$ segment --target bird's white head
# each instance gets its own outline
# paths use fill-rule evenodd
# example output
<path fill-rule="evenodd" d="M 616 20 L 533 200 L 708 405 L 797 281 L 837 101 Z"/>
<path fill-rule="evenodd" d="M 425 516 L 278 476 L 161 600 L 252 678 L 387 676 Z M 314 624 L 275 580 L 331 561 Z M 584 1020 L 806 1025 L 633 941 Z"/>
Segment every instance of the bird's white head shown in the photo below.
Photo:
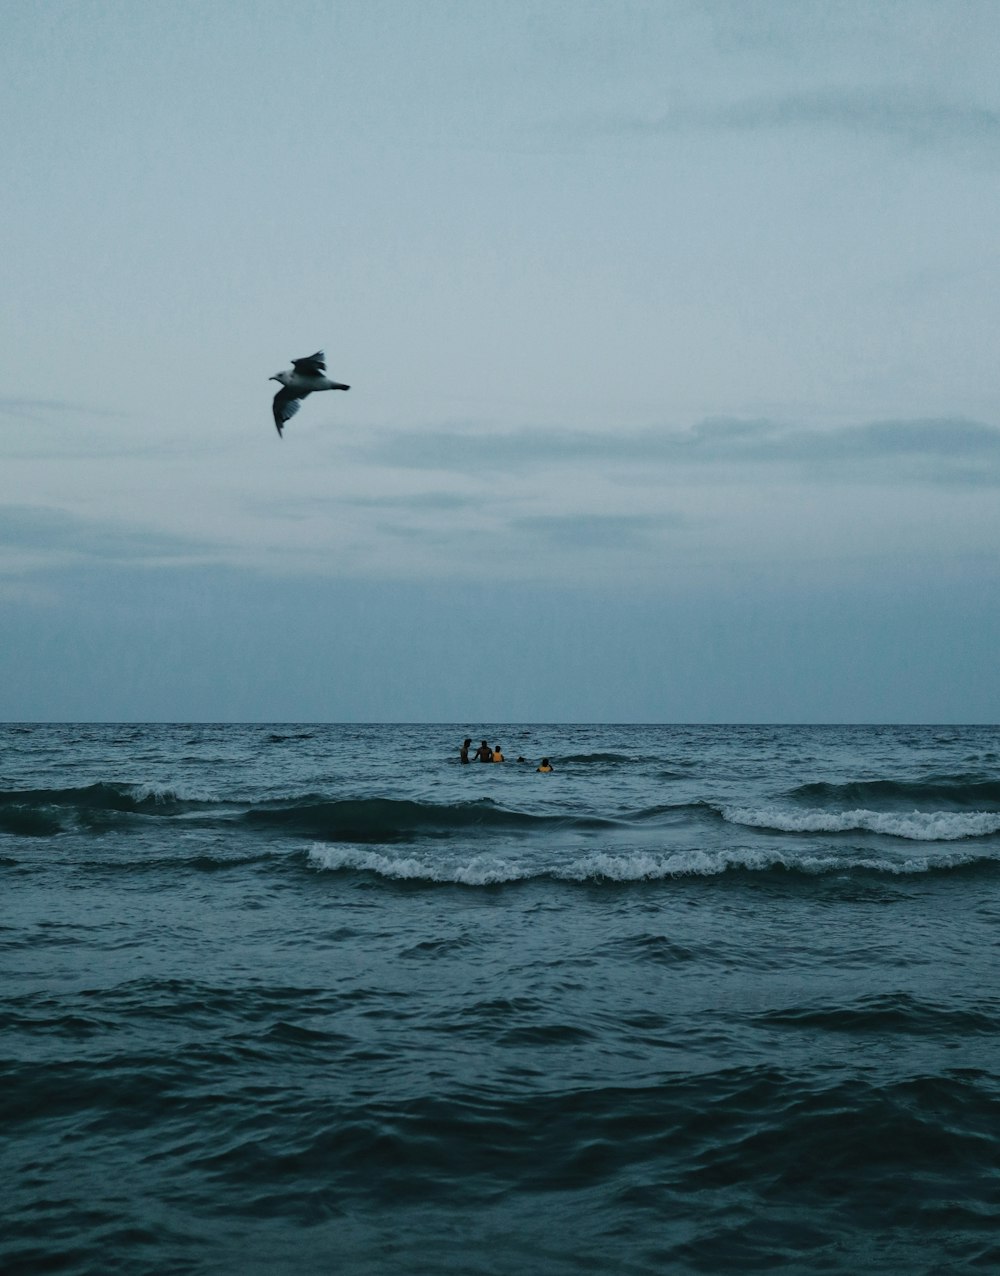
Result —
<path fill-rule="evenodd" d="M 283 371 L 270 377 L 269 380 L 276 381 L 283 385 L 287 386 L 291 378 L 292 374 L 287 371 Z"/>

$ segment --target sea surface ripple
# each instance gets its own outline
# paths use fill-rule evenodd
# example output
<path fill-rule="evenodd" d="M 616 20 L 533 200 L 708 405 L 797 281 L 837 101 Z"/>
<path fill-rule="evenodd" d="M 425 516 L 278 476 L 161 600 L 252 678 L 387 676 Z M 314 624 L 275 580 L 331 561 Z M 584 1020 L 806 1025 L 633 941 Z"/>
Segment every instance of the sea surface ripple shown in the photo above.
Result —
<path fill-rule="evenodd" d="M 1000 1267 L 1000 900 L 1000 730 L 983 727 L 529 726 L 525 725 L 3 725 L 0 771 L 2 1217 L 0 1269 L 7 1273 L 494 1273 L 980 1273 Z M 466 734 L 503 743 L 506 763 L 460 766 L 457 747 Z"/>

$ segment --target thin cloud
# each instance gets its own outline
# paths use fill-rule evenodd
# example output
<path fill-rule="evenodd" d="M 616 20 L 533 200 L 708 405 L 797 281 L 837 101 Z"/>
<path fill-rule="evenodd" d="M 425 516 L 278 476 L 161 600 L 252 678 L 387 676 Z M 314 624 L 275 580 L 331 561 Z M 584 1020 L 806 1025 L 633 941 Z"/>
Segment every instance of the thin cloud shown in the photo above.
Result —
<path fill-rule="evenodd" d="M 35 421 L 42 421 L 51 414 L 77 414 L 105 418 L 122 418 L 125 414 L 106 409 L 98 408 L 83 403 L 29 398 L 7 397 L 0 396 L 0 414 L 7 416 Z"/>
<path fill-rule="evenodd" d="M 692 459 L 791 465 L 811 479 L 827 477 L 860 481 L 995 485 L 1000 482 L 1000 428 L 964 419 L 933 418 L 913 420 L 889 420 L 820 431 L 810 431 L 761 423 L 754 431 L 734 433 L 725 423 L 706 423 L 692 431 Z"/>
<path fill-rule="evenodd" d="M 208 550 L 208 546 L 190 539 L 165 533 L 149 531 L 125 524 L 88 519 L 57 509 L 33 506 L 0 506 L 0 550 L 38 555 L 130 563 L 183 559 Z"/>
<path fill-rule="evenodd" d="M 464 494 L 432 491 L 420 493 L 345 498 L 342 503 L 359 508 L 419 512 L 445 512 L 466 510 L 481 503 L 477 498 Z"/>
<path fill-rule="evenodd" d="M 1000 427 L 960 418 L 932 418 L 911 420 L 888 420 L 814 431 L 770 420 L 716 419 L 703 421 L 686 430 L 651 429 L 598 432 L 528 429 L 499 433 L 446 430 L 386 435 L 366 448 L 364 458 L 371 464 L 475 476 L 494 473 L 520 473 L 571 466 L 635 467 L 787 465 L 815 476 L 818 466 L 841 477 L 850 472 L 854 477 L 883 476 L 888 463 L 899 480 L 1000 483 Z"/>
<path fill-rule="evenodd" d="M 358 450 L 357 455 L 370 463 L 415 470 L 435 470 L 472 475 L 497 471 L 516 472 L 583 459 L 608 460 L 619 454 L 624 443 L 627 450 L 635 450 L 644 436 L 636 434 L 623 435 L 566 430 L 539 430 L 527 428 L 503 433 L 489 433 L 447 429 L 387 434 Z M 648 443 L 655 449 L 659 446 L 652 433 Z"/>
<path fill-rule="evenodd" d="M 683 525 L 683 520 L 678 516 L 588 515 L 587 514 L 524 517 L 512 520 L 509 525 L 512 530 L 530 539 L 549 543 L 557 546 L 590 550 L 599 549 L 634 548 L 646 544 L 658 531 Z"/>
<path fill-rule="evenodd" d="M 803 128 L 836 130 L 854 135 L 889 138 L 911 146 L 979 149 L 1000 156 L 1000 110 L 979 103 L 948 100 L 926 91 L 889 87 L 861 89 L 833 87 L 818 90 L 754 96 L 723 104 L 681 104 L 655 117 L 620 117 L 601 126 L 601 131 L 656 135 L 696 132 L 733 132 L 774 131 Z"/>
<path fill-rule="evenodd" d="M 10 459 L 22 460 L 59 458 L 62 462 L 96 457 L 141 458 L 174 457 L 176 450 L 175 444 L 164 436 L 152 443 L 144 431 L 136 431 L 134 414 L 86 403 L 25 397 L 0 396 L 0 454 Z M 131 427 L 123 434 L 122 422 Z"/>

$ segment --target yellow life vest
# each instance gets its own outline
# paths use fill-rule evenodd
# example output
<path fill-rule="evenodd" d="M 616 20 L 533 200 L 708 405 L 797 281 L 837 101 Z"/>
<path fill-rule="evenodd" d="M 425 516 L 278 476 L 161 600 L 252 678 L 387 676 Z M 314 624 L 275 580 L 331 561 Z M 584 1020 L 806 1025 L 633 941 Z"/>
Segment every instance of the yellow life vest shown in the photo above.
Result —
<path fill-rule="evenodd" d="M 539 766 L 537 769 L 538 772 L 549 773 L 553 771 L 553 768 L 550 766 Z"/>
<path fill-rule="evenodd" d="M 492 762 L 502 762 L 505 760 L 502 754 L 499 750 L 495 750 L 493 754 Z"/>

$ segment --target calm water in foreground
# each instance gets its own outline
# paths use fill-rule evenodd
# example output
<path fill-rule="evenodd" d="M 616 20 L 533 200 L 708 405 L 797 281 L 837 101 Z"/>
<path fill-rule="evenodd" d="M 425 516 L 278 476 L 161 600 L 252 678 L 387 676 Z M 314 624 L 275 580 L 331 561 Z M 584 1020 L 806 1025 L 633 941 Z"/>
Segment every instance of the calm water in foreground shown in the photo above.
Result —
<path fill-rule="evenodd" d="M 515 726 L 468 723 L 455 726 L 0 726 L 0 1084 L 1 1268 L 5 1273 L 486 1273 L 989 1272 L 1000 1268 L 1000 731 L 993 728 Z M 462 736 L 494 740 L 532 764 L 458 765 Z M 552 776 L 534 772 L 542 753 L 553 758 Z"/>

